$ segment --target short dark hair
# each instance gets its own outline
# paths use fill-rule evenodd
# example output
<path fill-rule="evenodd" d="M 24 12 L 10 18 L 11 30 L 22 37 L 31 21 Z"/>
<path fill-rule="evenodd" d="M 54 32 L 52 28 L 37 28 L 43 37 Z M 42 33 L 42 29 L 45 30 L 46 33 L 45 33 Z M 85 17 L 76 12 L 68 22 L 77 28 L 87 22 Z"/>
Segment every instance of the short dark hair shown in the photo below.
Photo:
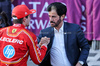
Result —
<path fill-rule="evenodd" d="M 13 23 L 18 24 L 22 24 L 23 20 L 23 18 L 19 18 L 21 19 L 13 19 Z M 13 15 L 12 17 L 17 17 Z M 28 16 L 25 17 L 28 18 L 29 14 Z"/>
<path fill-rule="evenodd" d="M 54 9 L 55 9 L 58 15 L 61 16 L 64 14 L 66 15 L 67 9 L 66 5 L 63 4 L 59 2 L 53 2 L 55 3 L 51 3 L 47 8 L 48 13 L 49 12 Z"/>

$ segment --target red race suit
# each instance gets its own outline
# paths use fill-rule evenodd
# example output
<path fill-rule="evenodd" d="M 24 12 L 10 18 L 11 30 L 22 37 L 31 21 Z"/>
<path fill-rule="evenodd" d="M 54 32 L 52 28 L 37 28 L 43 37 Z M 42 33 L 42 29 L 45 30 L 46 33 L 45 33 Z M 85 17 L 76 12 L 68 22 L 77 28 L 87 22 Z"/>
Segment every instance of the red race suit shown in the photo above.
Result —
<path fill-rule="evenodd" d="M 39 48 L 38 45 L 37 41 L 37 37 L 35 36 L 36 35 L 26 29 L 25 30 L 25 26 L 21 24 L 13 24 L 15 25 L 11 26 L 0 29 L 0 66 L 27 66 L 28 55 L 29 57 L 29 54 L 31 58 L 34 63 L 37 64 L 41 63 L 41 62 L 43 59 L 46 53 L 47 49 L 48 48 L 44 45 Z"/>

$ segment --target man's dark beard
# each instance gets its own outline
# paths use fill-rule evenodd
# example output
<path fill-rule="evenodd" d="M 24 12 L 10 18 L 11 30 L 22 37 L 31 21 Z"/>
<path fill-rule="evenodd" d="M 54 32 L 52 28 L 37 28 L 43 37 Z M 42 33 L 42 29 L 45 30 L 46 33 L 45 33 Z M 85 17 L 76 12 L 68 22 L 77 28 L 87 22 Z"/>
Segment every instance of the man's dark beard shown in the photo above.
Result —
<path fill-rule="evenodd" d="M 58 18 L 60 19 L 56 22 L 58 23 L 56 23 L 52 21 L 49 23 L 55 23 L 55 25 L 51 27 L 57 27 L 61 22 L 61 17 Z"/>

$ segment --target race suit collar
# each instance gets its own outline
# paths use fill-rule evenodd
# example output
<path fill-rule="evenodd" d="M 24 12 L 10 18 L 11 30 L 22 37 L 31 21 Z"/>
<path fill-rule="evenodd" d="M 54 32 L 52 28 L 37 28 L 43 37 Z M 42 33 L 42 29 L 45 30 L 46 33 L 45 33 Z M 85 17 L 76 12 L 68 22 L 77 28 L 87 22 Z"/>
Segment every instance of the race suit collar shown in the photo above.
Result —
<path fill-rule="evenodd" d="M 14 27 L 21 27 L 25 28 L 26 27 L 22 24 L 13 24 Z"/>

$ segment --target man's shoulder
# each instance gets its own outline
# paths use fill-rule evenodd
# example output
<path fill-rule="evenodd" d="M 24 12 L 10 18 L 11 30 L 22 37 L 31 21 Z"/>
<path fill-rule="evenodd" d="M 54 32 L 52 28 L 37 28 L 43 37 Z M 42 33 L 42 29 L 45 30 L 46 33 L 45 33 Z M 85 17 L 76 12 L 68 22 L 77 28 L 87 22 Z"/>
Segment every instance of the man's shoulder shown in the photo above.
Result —
<path fill-rule="evenodd" d="M 64 24 L 64 28 L 70 31 L 75 31 L 81 27 L 77 24 L 65 22 Z"/>
<path fill-rule="evenodd" d="M 7 29 L 7 27 L 3 27 L 5 28 L 0 28 L 0 31 L 2 31 Z"/>
<path fill-rule="evenodd" d="M 25 33 L 25 34 L 33 36 L 37 36 L 35 34 L 27 29 L 23 29 Z"/>
<path fill-rule="evenodd" d="M 64 22 L 65 25 L 72 26 L 79 26 L 79 25 L 74 23 Z"/>
<path fill-rule="evenodd" d="M 52 27 L 47 27 L 47 28 L 40 30 L 44 32 L 50 31 L 54 28 Z"/>

